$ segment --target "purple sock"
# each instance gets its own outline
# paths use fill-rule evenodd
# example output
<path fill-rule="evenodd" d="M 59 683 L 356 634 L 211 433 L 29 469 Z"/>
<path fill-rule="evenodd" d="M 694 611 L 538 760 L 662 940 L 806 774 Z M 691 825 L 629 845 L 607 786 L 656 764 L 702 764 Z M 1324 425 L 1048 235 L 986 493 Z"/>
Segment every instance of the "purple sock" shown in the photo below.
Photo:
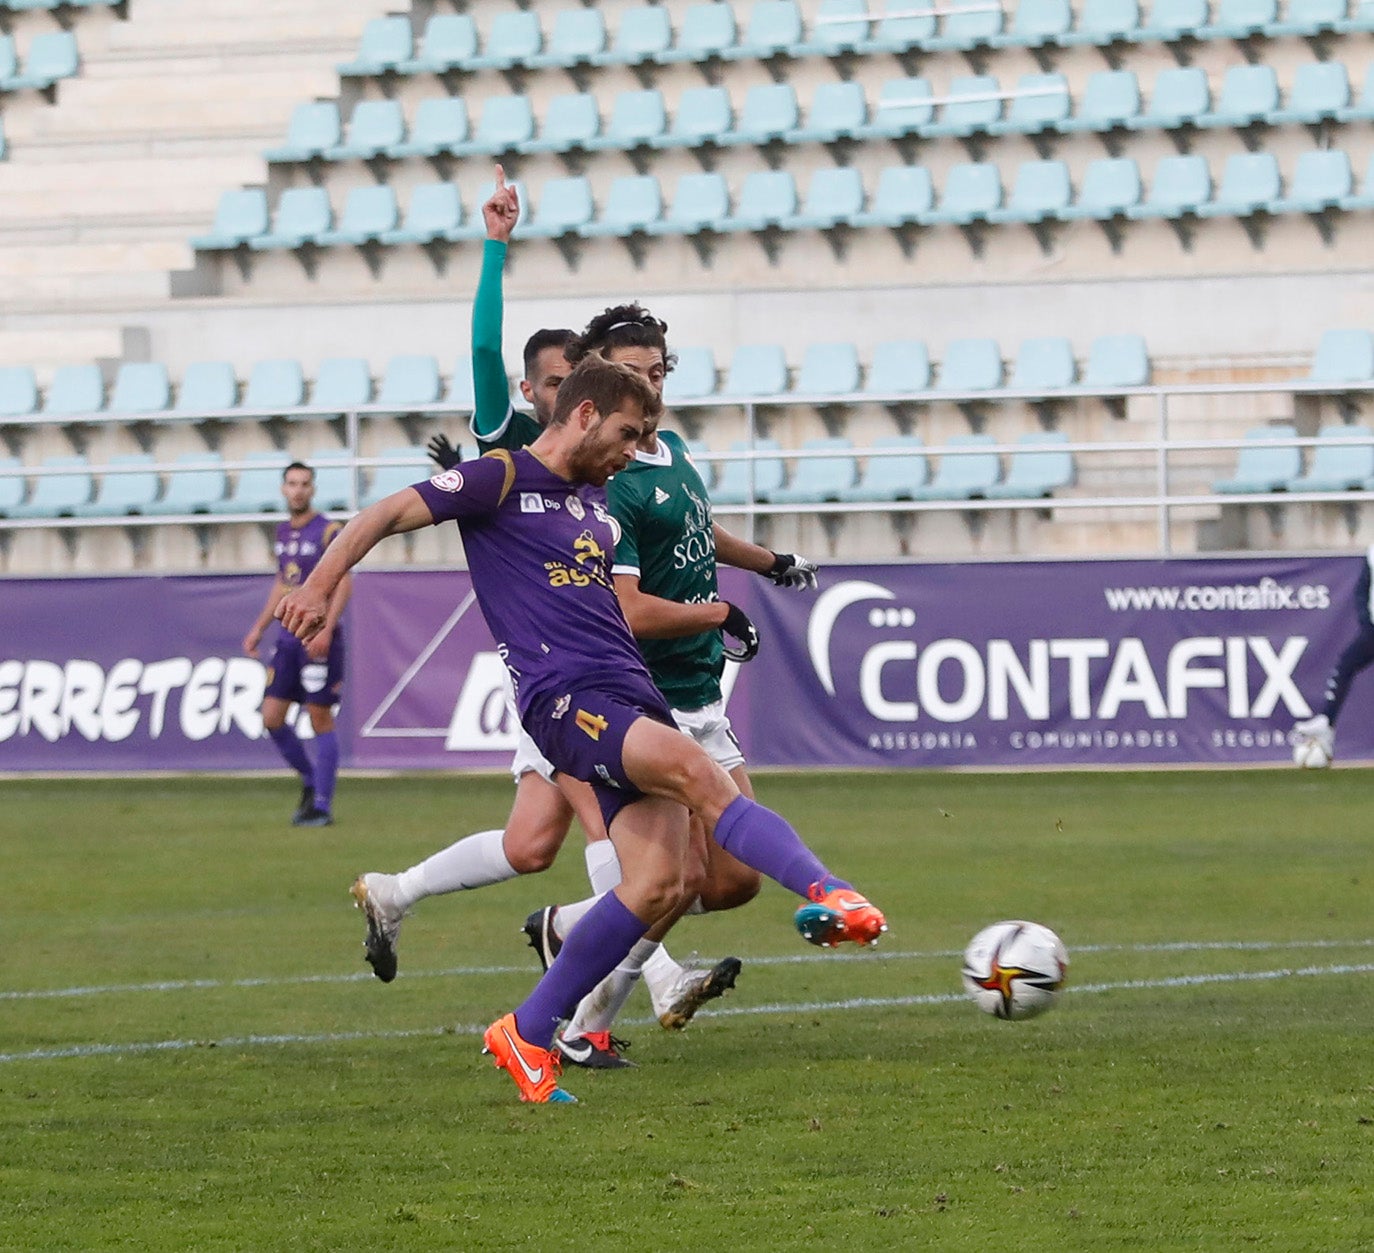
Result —
<path fill-rule="evenodd" d="M 285 724 L 279 727 L 269 729 L 268 734 L 287 764 L 299 773 L 307 785 L 313 784 L 313 772 L 309 759 L 299 738 L 290 726 Z"/>
<path fill-rule="evenodd" d="M 339 759 L 339 750 L 337 734 L 334 730 L 317 734 L 316 739 L 317 749 L 315 778 L 314 782 L 316 807 L 327 812 L 331 810 Z"/>
<path fill-rule="evenodd" d="M 578 1002 L 621 962 L 648 929 L 648 925 L 631 912 L 613 892 L 608 892 L 571 930 L 557 957 L 523 1004 L 514 1011 L 518 1030 L 523 1039 L 539 1047 L 550 1048 L 558 1021 L 571 1014 Z"/>
<path fill-rule="evenodd" d="M 786 820 L 776 813 L 740 794 L 724 810 L 713 832 L 716 843 L 741 861 L 804 898 L 813 883 L 824 881 L 839 887 L 849 887 L 847 883 L 833 877 Z"/>

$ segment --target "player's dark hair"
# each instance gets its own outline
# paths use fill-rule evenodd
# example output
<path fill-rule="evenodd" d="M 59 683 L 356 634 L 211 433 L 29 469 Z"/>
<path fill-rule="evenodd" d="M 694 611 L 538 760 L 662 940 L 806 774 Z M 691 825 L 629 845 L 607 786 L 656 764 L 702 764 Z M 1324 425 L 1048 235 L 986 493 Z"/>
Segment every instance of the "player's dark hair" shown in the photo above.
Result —
<path fill-rule="evenodd" d="M 523 352 L 524 375 L 529 379 L 537 361 L 538 356 L 545 348 L 556 347 L 566 351 L 568 347 L 577 337 L 573 330 L 566 328 L 544 328 L 535 332 L 526 342 Z"/>
<path fill-rule="evenodd" d="M 581 334 L 574 339 L 567 349 L 568 360 L 575 365 L 592 351 L 606 355 L 617 348 L 638 347 L 657 349 L 663 354 L 665 374 L 671 372 L 677 361 L 676 354 L 669 352 L 666 340 L 668 325 L 636 302 L 608 308 L 591 320 Z"/>
<path fill-rule="evenodd" d="M 285 467 L 282 473 L 282 477 L 283 483 L 289 473 L 294 470 L 302 470 L 308 473 L 313 481 L 315 473 L 312 467 L 300 461 L 294 461 Z"/>
<path fill-rule="evenodd" d="M 641 375 L 623 365 L 612 362 L 593 352 L 582 359 L 558 388 L 549 426 L 560 426 L 566 424 L 574 410 L 585 401 L 591 401 L 598 413 L 604 416 L 623 408 L 628 401 L 637 402 L 647 419 L 654 419 L 661 415 L 662 403 L 656 391 Z"/>

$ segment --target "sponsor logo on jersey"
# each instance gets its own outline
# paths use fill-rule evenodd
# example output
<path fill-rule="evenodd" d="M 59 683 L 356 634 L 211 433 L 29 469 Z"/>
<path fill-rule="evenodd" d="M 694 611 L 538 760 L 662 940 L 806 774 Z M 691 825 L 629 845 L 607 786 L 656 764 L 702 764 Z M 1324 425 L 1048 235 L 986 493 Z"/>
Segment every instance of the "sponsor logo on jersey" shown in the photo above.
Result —
<path fill-rule="evenodd" d="M 655 504 L 662 505 L 670 500 L 670 494 L 661 487 L 656 486 L 654 490 L 654 500 Z"/>
<path fill-rule="evenodd" d="M 545 512 L 545 506 L 543 498 L 539 493 L 529 492 L 522 492 L 520 496 L 520 509 L 522 513 L 532 513 L 541 514 Z"/>
<path fill-rule="evenodd" d="M 601 734 L 609 727 L 609 722 L 605 717 L 579 709 L 575 716 L 575 724 L 594 741 L 599 741 Z"/>
<path fill-rule="evenodd" d="M 585 564 L 589 562 L 603 562 L 607 559 L 605 551 L 598 543 L 589 529 L 578 536 L 573 545 L 576 555 L 576 559 L 579 564 Z"/>

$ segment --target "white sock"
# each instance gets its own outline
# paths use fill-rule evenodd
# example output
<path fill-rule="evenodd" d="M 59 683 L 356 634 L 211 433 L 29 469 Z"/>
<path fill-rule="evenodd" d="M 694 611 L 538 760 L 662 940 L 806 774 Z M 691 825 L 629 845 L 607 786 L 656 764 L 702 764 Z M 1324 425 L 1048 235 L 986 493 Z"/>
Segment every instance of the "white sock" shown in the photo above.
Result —
<path fill-rule="evenodd" d="M 645 965 L 660 948 L 658 942 L 642 939 L 637 941 L 625 959 L 583 999 L 564 1034 L 566 1038 L 575 1038 L 592 1033 L 609 1031 L 615 1018 L 633 990 Z"/>
<path fill-rule="evenodd" d="M 571 904 L 558 906 L 553 921 L 555 931 L 559 939 L 565 941 L 575 925 L 601 898 L 599 894 Z"/>
<path fill-rule="evenodd" d="M 682 979 L 687 976 L 688 971 L 671 957 L 667 950 L 661 946 L 645 962 L 642 969 L 643 978 L 649 990 L 655 1013 L 661 1014 L 670 1008 Z"/>
<path fill-rule="evenodd" d="M 400 874 L 398 878 L 398 894 L 405 909 L 426 897 L 486 886 L 516 878 L 518 872 L 509 864 L 503 849 L 504 830 L 497 829 L 484 831 L 465 837 Z"/>
<path fill-rule="evenodd" d="M 614 846 L 609 839 L 588 842 L 584 852 L 588 878 L 594 892 L 600 895 L 610 891 L 621 882 L 621 868 Z"/>

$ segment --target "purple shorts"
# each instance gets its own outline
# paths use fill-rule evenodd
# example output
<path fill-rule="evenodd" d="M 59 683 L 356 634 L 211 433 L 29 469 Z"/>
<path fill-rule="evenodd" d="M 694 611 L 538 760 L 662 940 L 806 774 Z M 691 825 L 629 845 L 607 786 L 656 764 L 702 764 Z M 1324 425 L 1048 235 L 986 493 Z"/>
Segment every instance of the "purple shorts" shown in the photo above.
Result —
<path fill-rule="evenodd" d="M 629 729 L 640 717 L 648 717 L 676 729 L 672 714 L 660 693 L 651 683 L 629 676 L 596 680 L 587 686 L 535 697 L 522 721 L 531 738 L 556 770 L 588 783 L 594 790 L 607 828 L 620 810 L 645 795 L 625 776 L 622 758 L 624 740 Z"/>
<path fill-rule="evenodd" d="M 305 644 L 284 629 L 279 628 L 278 640 L 269 666 L 265 696 L 303 704 L 330 707 L 339 703 L 344 676 L 345 652 L 342 630 L 336 628 L 326 660 L 322 662 L 313 661 L 307 654 Z"/>

